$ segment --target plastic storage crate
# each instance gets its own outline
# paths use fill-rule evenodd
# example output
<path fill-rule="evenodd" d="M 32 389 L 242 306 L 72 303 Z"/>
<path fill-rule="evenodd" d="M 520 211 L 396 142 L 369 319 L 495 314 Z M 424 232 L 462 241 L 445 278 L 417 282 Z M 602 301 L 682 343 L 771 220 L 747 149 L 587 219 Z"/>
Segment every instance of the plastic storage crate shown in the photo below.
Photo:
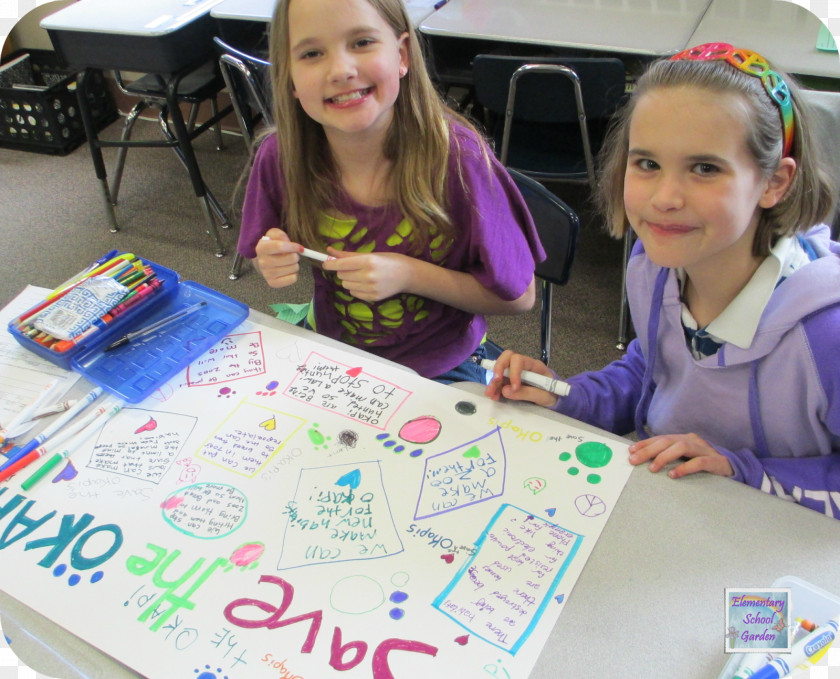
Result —
<path fill-rule="evenodd" d="M 59 56 L 50 50 L 32 50 L 14 51 L 0 66 L 0 147 L 61 155 L 65 155 L 79 146 L 86 138 L 76 95 L 76 75 L 63 66 Z M 116 120 L 118 114 L 112 98 L 106 87 L 102 71 L 95 71 L 89 81 L 88 96 L 92 117 L 98 130 Z"/>

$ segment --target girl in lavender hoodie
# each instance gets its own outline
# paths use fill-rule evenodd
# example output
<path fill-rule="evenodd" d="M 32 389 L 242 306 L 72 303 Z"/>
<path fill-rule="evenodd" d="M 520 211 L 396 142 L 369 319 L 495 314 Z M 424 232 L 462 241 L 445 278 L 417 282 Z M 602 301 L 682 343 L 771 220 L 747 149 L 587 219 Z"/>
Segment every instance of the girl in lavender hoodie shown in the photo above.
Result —
<path fill-rule="evenodd" d="M 648 463 L 652 472 L 676 462 L 667 472 L 672 479 L 703 470 L 725 476 L 840 518 L 840 247 L 823 223 L 832 213 L 836 190 L 820 165 L 819 144 L 809 129 L 809 114 L 794 83 L 753 52 L 718 43 L 697 46 L 653 65 L 641 79 L 604 145 L 600 194 L 612 234 L 620 238 L 631 227 L 639 239 L 629 261 L 626 281 L 636 336 L 624 357 L 601 370 L 572 377 L 570 395 L 561 398 L 521 382 L 521 370 L 552 374 L 540 361 L 506 351 L 497 361 L 488 396 L 531 401 L 617 433 L 637 432 L 640 440 L 629 447 L 631 464 Z"/>

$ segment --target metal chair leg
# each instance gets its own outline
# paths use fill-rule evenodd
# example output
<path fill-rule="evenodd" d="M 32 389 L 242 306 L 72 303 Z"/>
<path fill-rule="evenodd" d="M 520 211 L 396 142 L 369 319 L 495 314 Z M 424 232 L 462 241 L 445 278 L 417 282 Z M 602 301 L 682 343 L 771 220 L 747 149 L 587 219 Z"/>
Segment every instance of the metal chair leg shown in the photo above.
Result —
<path fill-rule="evenodd" d="M 553 294 L 552 285 L 549 281 L 542 280 L 541 328 L 540 336 L 541 350 L 541 360 L 545 365 L 549 364 L 551 352 L 552 303 Z"/>
<path fill-rule="evenodd" d="M 119 148 L 110 195 L 110 201 L 113 205 L 117 205 L 119 192 L 128 148 L 124 146 Z M 126 141 L 130 140 L 133 129 L 137 119 L 144 110 L 148 107 L 148 103 L 143 100 L 139 100 L 126 117 L 121 137 L 121 141 Z"/>
<path fill-rule="evenodd" d="M 241 273 L 241 267 L 244 259 L 240 253 L 236 252 L 231 269 L 228 278 L 231 280 L 236 280 L 240 277 Z"/>
<path fill-rule="evenodd" d="M 630 320 L 628 298 L 627 300 L 626 279 L 627 267 L 632 248 L 633 241 L 632 232 L 628 228 L 624 235 L 623 242 L 623 254 L 621 284 L 621 295 L 618 337 L 616 348 L 621 351 L 626 350 L 629 339 L 629 326 Z"/>
<path fill-rule="evenodd" d="M 186 127 L 187 131 L 191 134 L 195 127 L 199 110 L 199 104 L 192 104 L 190 110 L 188 121 L 186 123 Z"/>
<path fill-rule="evenodd" d="M 220 152 L 223 148 L 223 141 L 221 120 L 218 120 L 214 126 L 216 142 L 216 150 Z M 213 96 L 210 102 L 212 116 L 216 117 L 219 111 L 218 106 L 218 101 L 216 96 Z"/>
<path fill-rule="evenodd" d="M 119 231 L 119 227 L 117 222 L 114 208 L 114 204 L 112 201 L 112 194 L 109 189 L 107 177 L 102 177 L 100 180 L 100 187 L 104 202 L 107 217 L 110 225 L 109 229 L 111 233 L 115 233 Z"/>

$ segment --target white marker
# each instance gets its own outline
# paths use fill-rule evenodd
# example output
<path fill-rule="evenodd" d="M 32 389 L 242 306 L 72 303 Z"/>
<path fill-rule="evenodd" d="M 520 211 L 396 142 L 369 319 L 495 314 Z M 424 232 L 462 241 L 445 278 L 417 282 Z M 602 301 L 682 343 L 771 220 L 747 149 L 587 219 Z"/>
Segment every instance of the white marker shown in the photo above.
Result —
<path fill-rule="evenodd" d="M 312 250 L 304 247 L 305 248 L 301 248 L 300 254 L 305 257 L 321 262 L 324 262 L 336 259 L 335 257 Z"/>
<path fill-rule="evenodd" d="M 321 262 L 337 259 L 335 257 L 306 248 L 301 246 L 299 249 L 299 255 Z M 273 240 L 267 236 L 263 236 L 260 240 Z"/>
<path fill-rule="evenodd" d="M 569 394 L 571 385 L 558 379 L 536 373 L 531 371 L 523 370 L 520 374 L 522 382 L 540 388 L 560 396 L 566 396 Z M 493 371 L 496 362 L 488 359 L 482 359 L 479 365 L 488 370 Z M 509 369 L 505 369 L 504 376 L 509 378 Z"/>

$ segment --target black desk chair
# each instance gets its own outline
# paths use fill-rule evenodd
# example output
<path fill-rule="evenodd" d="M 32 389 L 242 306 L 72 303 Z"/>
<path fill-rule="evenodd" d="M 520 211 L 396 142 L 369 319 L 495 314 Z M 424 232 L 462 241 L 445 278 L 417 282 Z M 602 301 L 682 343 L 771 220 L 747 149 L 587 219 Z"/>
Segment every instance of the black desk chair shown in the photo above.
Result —
<path fill-rule="evenodd" d="M 591 191 L 595 186 L 595 160 L 610 118 L 623 102 L 626 84 L 624 64 L 617 58 L 521 57 L 501 55 L 481 54 L 474 57 L 473 76 L 476 102 L 485 109 L 488 128 L 493 136 L 500 162 L 541 182 L 558 181 L 589 185 Z M 624 283 L 624 275 L 632 241 L 629 231 L 624 240 L 618 346 L 626 346 L 629 320 Z"/>
<path fill-rule="evenodd" d="M 121 139 L 117 141 L 99 140 L 87 106 L 82 104 L 86 97 L 86 85 L 89 69 L 80 74 L 78 84 L 80 108 L 97 176 L 101 184 L 112 233 L 119 230 L 114 209 L 117 201 L 127 149 L 137 147 L 171 147 L 188 172 L 195 194 L 199 201 L 209 233 L 214 239 L 217 258 L 225 254 L 219 235 L 216 220 L 222 228 L 230 227 L 229 221 L 223 209 L 204 183 L 192 146 L 192 140 L 212 127 L 216 127 L 218 147 L 221 140 L 220 121 L 233 110 L 231 105 L 219 112 L 215 97 L 224 87 L 224 82 L 213 60 L 201 66 L 170 75 L 148 74 L 128 84 L 123 82 L 119 71 L 115 71 L 118 84 L 126 94 L 140 99 L 127 116 Z M 150 107 L 159 109 L 158 119 L 164 136 L 164 140 L 131 140 L 133 125 L 140 113 Z M 101 148 L 119 147 L 113 190 L 109 188 Z M 195 122 L 199 104 L 207 100 L 211 102 L 212 116 L 197 128 Z M 180 109 L 181 102 L 193 106 L 189 123 L 185 122 Z"/>
<path fill-rule="evenodd" d="M 257 124 L 262 120 L 268 125 L 272 125 L 270 71 L 270 62 L 257 56 L 249 54 L 230 45 L 217 36 L 214 40 L 219 56 L 220 69 L 228 90 L 231 95 L 232 103 L 245 141 L 249 148 L 253 141 Z"/>
<path fill-rule="evenodd" d="M 213 37 L 219 56 L 219 63 L 222 75 L 227 86 L 245 142 L 250 147 L 254 140 L 256 124 L 261 120 L 270 126 L 273 122 L 271 107 L 270 62 L 242 51 L 228 44 L 218 37 Z M 236 280 L 240 275 L 243 258 L 237 251 L 229 275 L 230 280 Z"/>
<path fill-rule="evenodd" d="M 541 360 L 548 366 L 551 352 L 551 331 L 553 292 L 553 285 L 565 285 L 568 281 L 576 249 L 579 232 L 579 220 L 577 214 L 553 193 L 533 178 L 529 177 L 514 169 L 507 170 L 519 188 L 535 223 L 541 242 L 548 258 L 536 267 L 535 274 L 541 281 L 541 332 L 540 336 Z"/>

